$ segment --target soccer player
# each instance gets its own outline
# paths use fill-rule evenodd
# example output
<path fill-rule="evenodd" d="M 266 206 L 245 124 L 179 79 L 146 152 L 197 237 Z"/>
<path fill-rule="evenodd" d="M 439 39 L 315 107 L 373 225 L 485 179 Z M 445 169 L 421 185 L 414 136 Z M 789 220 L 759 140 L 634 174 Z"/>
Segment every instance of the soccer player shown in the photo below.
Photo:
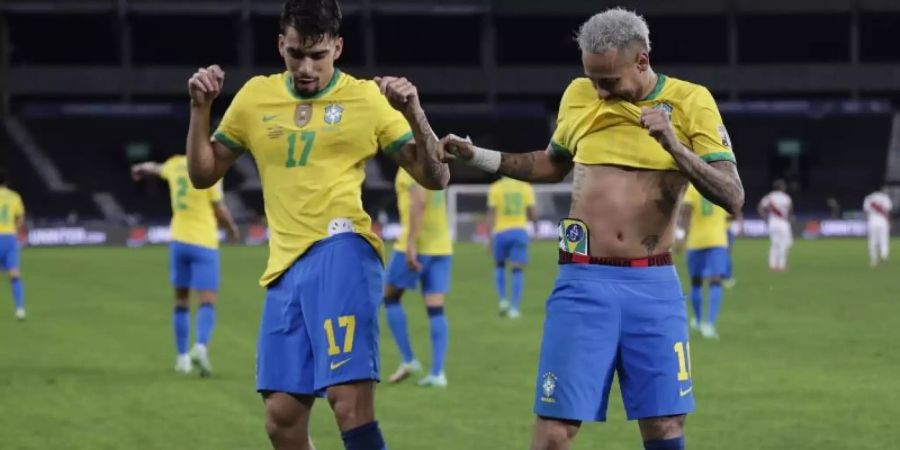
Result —
<path fill-rule="evenodd" d="M 210 376 L 212 370 L 207 348 L 215 323 L 215 306 L 219 284 L 219 246 L 217 219 L 225 226 L 230 240 L 237 241 L 239 233 L 237 227 L 223 199 L 222 182 L 217 183 L 209 189 L 197 189 L 191 186 L 187 171 L 187 161 L 185 155 L 174 155 L 162 164 L 150 161 L 131 166 L 132 177 L 136 182 L 146 177 L 157 177 L 166 180 L 169 186 L 172 213 L 171 226 L 171 242 L 169 246 L 171 282 L 174 288 L 175 304 L 172 321 L 177 353 L 175 371 L 190 374 L 193 364 L 198 366 L 201 376 Z M 194 346 L 188 353 L 188 342 L 190 335 L 190 291 L 195 290 L 199 304 L 196 315 L 196 333 Z"/>
<path fill-rule="evenodd" d="M 691 301 L 694 314 L 690 321 L 691 329 L 698 329 L 704 338 L 718 338 L 715 326 L 722 300 L 722 282 L 728 271 L 728 213 L 705 198 L 691 184 L 686 192 L 682 203 L 681 218 L 682 227 L 685 231 L 687 252 L 686 256 L 688 271 L 691 278 Z M 708 284 L 709 306 L 709 317 L 703 321 L 703 286 L 705 280 Z"/>
<path fill-rule="evenodd" d="M 499 314 L 514 319 L 520 317 L 520 305 L 524 282 L 523 271 L 528 261 L 528 248 L 529 238 L 526 226 L 528 220 L 536 222 L 534 191 L 530 184 L 504 176 L 490 185 L 488 197 L 488 220 L 492 235 L 489 244 L 495 263 L 495 283 L 499 298 Z M 506 266 L 511 270 L 511 295 L 508 300 L 506 294 Z"/>
<path fill-rule="evenodd" d="M 786 192 L 787 186 L 785 180 L 779 179 L 773 182 L 774 190 L 765 196 L 758 205 L 758 212 L 760 216 L 767 219 L 770 238 L 769 267 L 770 271 L 783 272 L 787 270 L 788 252 L 793 243 L 793 237 L 790 219 L 792 214 L 792 199 Z"/>
<path fill-rule="evenodd" d="M 256 386 L 265 401 L 267 434 L 275 448 L 307 449 L 309 445 L 309 418 L 316 395 L 326 394 L 346 449 L 373 450 L 386 448 L 375 416 L 374 393 L 379 371 L 378 314 L 383 292 L 382 243 L 371 229 L 371 219 L 362 208 L 361 191 L 365 164 L 380 148 L 428 190 L 445 189 L 450 177 L 438 140 L 428 122 L 414 85 L 404 78 L 376 77 L 375 82 L 357 79 L 333 67 L 343 48 L 340 29 L 342 15 L 337 0 L 289 0 L 283 4 L 277 48 L 287 69 L 282 73 L 251 78 L 237 93 L 210 140 L 211 105 L 222 89 L 225 73 L 216 65 L 200 69 L 190 78 L 191 120 L 188 135 L 188 169 L 195 187 L 212 187 L 241 154 L 251 152 L 259 169 L 270 236 L 268 264 L 259 282 L 267 289 L 259 333 Z"/>
<path fill-rule="evenodd" d="M 443 369 L 448 342 L 448 323 L 444 313 L 444 301 L 450 286 L 452 245 L 446 211 L 445 191 L 426 191 L 405 170 L 398 170 L 395 185 L 402 229 L 394 248 L 388 264 L 384 295 L 386 318 L 403 360 L 399 368 L 388 380 L 393 383 L 399 382 L 420 371 L 422 366 L 413 355 L 408 334 L 406 316 L 400 301 L 405 289 L 414 289 L 420 281 L 429 319 L 432 352 L 432 365 L 430 373 L 417 383 L 422 386 L 433 387 L 447 387 L 447 379 Z"/>
<path fill-rule="evenodd" d="M 0 269 L 8 273 L 10 281 L 15 308 L 15 317 L 19 320 L 24 320 L 26 316 L 24 305 L 24 291 L 21 276 L 19 261 L 20 253 L 18 239 L 18 232 L 24 228 L 25 216 L 25 210 L 20 194 L 8 188 L 8 181 L 5 169 L 0 168 Z"/>
<path fill-rule="evenodd" d="M 649 31 L 643 17 L 616 7 L 593 16 L 581 26 L 577 36 L 585 77 L 572 80 L 562 97 L 556 129 L 546 149 L 528 153 L 503 153 L 479 147 L 452 134 L 442 139 L 448 159 L 457 158 L 489 172 L 533 182 L 559 182 L 574 168 L 570 217 L 560 220 L 560 266 L 555 285 L 547 304 L 535 399 L 536 420 L 531 448 L 537 450 L 568 448 L 582 421 L 605 421 L 609 389 L 616 371 L 628 419 L 638 419 L 645 449 L 682 449 L 685 414 L 694 410 L 688 340 L 688 324 L 681 287 L 668 250 L 672 245 L 676 209 L 688 182 L 694 184 L 704 197 L 734 214 L 743 204 L 743 190 L 727 133 L 711 93 L 704 87 L 656 73 L 649 65 Z"/>
<path fill-rule="evenodd" d="M 882 188 L 882 190 L 876 191 L 868 195 L 864 200 L 863 208 L 867 216 L 868 227 L 867 227 L 870 264 L 873 267 L 887 260 L 889 251 L 890 231 L 890 214 L 893 207 L 891 199 L 886 193 L 886 188 Z"/>

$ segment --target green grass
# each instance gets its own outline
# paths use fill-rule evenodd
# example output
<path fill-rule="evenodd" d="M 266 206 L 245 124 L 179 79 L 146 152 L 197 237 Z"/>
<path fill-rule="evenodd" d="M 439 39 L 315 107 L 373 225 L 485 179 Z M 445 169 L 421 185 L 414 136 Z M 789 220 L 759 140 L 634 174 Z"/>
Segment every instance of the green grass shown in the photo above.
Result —
<path fill-rule="evenodd" d="M 7 289 L 0 291 L 0 444 L 2 449 L 240 449 L 267 448 L 262 405 L 253 388 L 256 330 L 264 291 L 255 283 L 265 261 L 265 248 L 223 248 L 223 283 L 211 353 L 216 372 L 211 380 L 175 375 L 170 323 L 171 296 L 167 281 L 165 248 L 135 249 L 26 249 L 22 255 L 29 318 L 21 324 L 14 321 Z M 736 250 L 737 287 L 726 292 L 719 328 L 721 341 L 693 339 L 692 352 L 697 413 L 688 418 L 688 441 L 691 449 L 896 449 L 900 433 L 892 419 L 900 415 L 900 325 L 900 261 L 870 270 L 863 240 L 798 242 L 791 256 L 790 273 L 770 274 L 766 268 L 766 241 L 740 241 Z M 501 320 L 496 316 L 491 264 L 481 246 L 465 245 L 458 247 L 448 311 L 452 332 L 447 367 L 450 385 L 446 391 L 417 388 L 412 383 L 378 388 L 378 416 L 392 450 L 446 449 L 499 450 L 528 448 L 532 400 L 545 299 L 555 278 L 554 245 L 546 242 L 533 249 L 521 321 Z M 625 421 L 619 394 L 613 391 L 607 424 L 585 424 L 572 449 L 640 449 L 636 423 Z M 424 363 L 429 361 L 427 320 L 418 293 L 405 298 L 415 350 Z M 320 450 L 342 448 L 327 403 L 319 402 L 313 416 L 313 435 Z M 398 353 L 383 327 L 383 372 L 388 375 L 398 362 Z"/>

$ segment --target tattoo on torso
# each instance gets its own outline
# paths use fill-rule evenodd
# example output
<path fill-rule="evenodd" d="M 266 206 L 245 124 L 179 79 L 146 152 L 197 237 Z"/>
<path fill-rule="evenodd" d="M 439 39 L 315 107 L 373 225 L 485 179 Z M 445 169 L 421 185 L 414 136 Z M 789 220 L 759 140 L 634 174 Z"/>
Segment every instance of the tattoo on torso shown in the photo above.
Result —
<path fill-rule="evenodd" d="M 647 235 L 640 243 L 646 248 L 648 256 L 652 256 L 655 249 L 656 249 L 659 243 L 660 239 L 658 235 Z"/>
<path fill-rule="evenodd" d="M 583 165 L 579 164 L 575 164 L 574 169 L 572 189 L 571 199 L 571 203 L 573 207 L 580 201 L 583 196 L 582 192 L 584 180 L 587 175 L 587 168 Z"/>

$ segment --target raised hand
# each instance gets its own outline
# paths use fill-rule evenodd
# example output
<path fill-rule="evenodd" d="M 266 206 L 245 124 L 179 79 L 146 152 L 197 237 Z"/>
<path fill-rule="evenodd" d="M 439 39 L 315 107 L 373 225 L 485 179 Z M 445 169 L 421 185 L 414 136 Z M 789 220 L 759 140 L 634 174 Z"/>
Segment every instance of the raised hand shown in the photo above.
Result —
<path fill-rule="evenodd" d="M 443 162 L 450 162 L 454 160 L 459 159 L 465 162 L 469 161 L 474 157 L 473 144 L 470 138 L 462 138 L 453 134 L 448 134 L 440 140 L 440 144 L 443 149 Z"/>
<path fill-rule="evenodd" d="M 642 108 L 641 123 L 644 128 L 648 129 L 650 135 L 656 139 L 666 150 L 671 152 L 680 145 L 671 122 L 670 114 L 662 108 L 646 108 Z"/>
<path fill-rule="evenodd" d="M 221 92 L 224 82 L 225 73 L 219 66 L 214 64 L 205 68 L 199 68 L 191 77 L 188 82 L 189 93 L 193 104 L 199 106 L 210 106 L 212 102 Z"/>
<path fill-rule="evenodd" d="M 417 89 L 410 81 L 403 77 L 383 76 L 385 77 L 375 77 L 374 80 L 379 86 L 380 92 L 386 97 L 393 108 L 403 113 L 410 113 L 420 106 Z"/>

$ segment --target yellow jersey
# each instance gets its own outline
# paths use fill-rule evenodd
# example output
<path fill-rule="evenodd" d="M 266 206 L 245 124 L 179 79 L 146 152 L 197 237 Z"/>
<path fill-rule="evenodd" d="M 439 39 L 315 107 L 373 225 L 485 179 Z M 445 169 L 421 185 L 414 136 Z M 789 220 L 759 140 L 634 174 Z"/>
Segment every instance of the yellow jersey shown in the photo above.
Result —
<path fill-rule="evenodd" d="M 495 220 L 492 232 L 496 233 L 511 229 L 525 229 L 528 221 L 527 209 L 535 205 L 535 197 L 533 188 L 529 183 L 505 177 L 489 185 L 488 206 L 495 210 Z"/>
<path fill-rule="evenodd" d="M 16 192 L 5 187 L 0 187 L 0 234 L 17 234 L 17 218 L 24 215 L 25 211 L 21 196 Z"/>
<path fill-rule="evenodd" d="M 172 240 L 180 242 L 214 249 L 218 248 L 219 241 L 217 220 L 213 208 L 213 203 L 223 201 L 223 188 L 221 180 L 212 187 L 207 189 L 197 189 L 192 186 L 187 171 L 187 160 L 185 155 L 175 155 L 168 159 L 161 167 L 160 176 L 169 183 L 171 206 L 173 214 L 170 227 Z"/>
<path fill-rule="evenodd" d="M 260 173 L 267 221 L 270 228 L 269 260 L 259 283 L 264 286 L 274 281 L 315 243 L 337 233 L 356 232 L 382 254 L 382 242 L 371 229 L 371 219 L 363 209 L 361 191 L 366 161 L 374 156 L 379 148 L 389 154 L 397 151 L 413 137 L 405 117 L 391 107 L 374 82 L 356 79 L 336 69 L 328 85 L 313 96 L 302 96 L 294 90 L 292 77 L 287 73 L 253 77 L 237 93 L 213 136 L 214 140 L 236 152 L 251 152 Z"/>
<path fill-rule="evenodd" d="M 553 151 L 568 154 L 578 163 L 614 165 L 653 170 L 678 170 L 674 159 L 641 125 L 640 119 L 643 107 L 664 109 L 670 114 L 673 127 L 679 141 L 707 162 L 722 161 L 735 161 L 729 137 L 715 102 L 708 90 L 702 86 L 673 78 L 660 74 L 654 90 L 644 99 L 634 104 L 621 99 L 600 99 L 590 79 L 578 78 L 571 82 L 563 95 L 558 113 L 557 126 L 550 144 Z"/>
<path fill-rule="evenodd" d="M 425 255 L 452 255 L 452 241 L 450 235 L 446 207 L 446 195 L 444 191 L 437 191 L 425 190 L 425 208 L 422 220 L 422 228 L 416 240 L 416 249 L 418 254 Z M 404 169 L 399 169 L 395 181 L 395 187 L 401 224 L 401 232 L 393 249 L 405 253 L 409 232 L 410 210 L 410 190 L 418 184 Z"/>
<path fill-rule="evenodd" d="M 690 224 L 685 245 L 688 250 L 720 247 L 727 247 L 728 215 L 726 211 L 705 198 L 701 194 L 693 185 L 689 185 L 683 200 L 684 204 L 691 206 Z"/>

